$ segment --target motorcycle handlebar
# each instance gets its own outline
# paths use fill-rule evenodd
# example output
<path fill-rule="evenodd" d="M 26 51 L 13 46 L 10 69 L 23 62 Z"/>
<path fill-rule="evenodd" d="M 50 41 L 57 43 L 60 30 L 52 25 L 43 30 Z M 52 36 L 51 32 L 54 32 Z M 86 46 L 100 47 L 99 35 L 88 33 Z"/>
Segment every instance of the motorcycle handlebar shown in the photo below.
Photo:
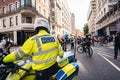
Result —
<path fill-rule="evenodd" d="M 23 68 L 20 66 L 16 64 L 15 63 L 16 69 L 16 70 L 19 69 L 23 70 L 27 72 L 30 70 Z"/>

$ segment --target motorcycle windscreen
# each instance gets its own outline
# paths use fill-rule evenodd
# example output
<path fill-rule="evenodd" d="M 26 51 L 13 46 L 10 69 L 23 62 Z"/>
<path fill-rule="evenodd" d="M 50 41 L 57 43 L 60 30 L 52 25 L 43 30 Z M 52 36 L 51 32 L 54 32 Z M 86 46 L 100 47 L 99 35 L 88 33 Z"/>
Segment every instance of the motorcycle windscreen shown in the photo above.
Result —
<path fill-rule="evenodd" d="M 58 66 L 62 68 L 63 67 L 71 62 L 73 62 L 74 58 L 74 56 L 72 55 L 68 57 L 63 59 L 58 62 Z"/>
<path fill-rule="evenodd" d="M 59 80 L 63 80 L 67 79 L 70 80 L 74 80 L 77 76 L 79 68 L 80 67 L 76 64 L 78 63 L 73 62 L 71 63 L 66 65 L 66 66 L 59 70 L 57 74 L 56 75 L 56 79 Z"/>
<path fill-rule="evenodd" d="M 58 55 L 57 60 L 59 67 L 61 67 L 61 68 L 70 63 L 73 62 L 74 58 L 74 52 L 73 54 L 70 50 L 69 52 L 64 52 L 63 58 L 59 58 L 59 57 Z"/>

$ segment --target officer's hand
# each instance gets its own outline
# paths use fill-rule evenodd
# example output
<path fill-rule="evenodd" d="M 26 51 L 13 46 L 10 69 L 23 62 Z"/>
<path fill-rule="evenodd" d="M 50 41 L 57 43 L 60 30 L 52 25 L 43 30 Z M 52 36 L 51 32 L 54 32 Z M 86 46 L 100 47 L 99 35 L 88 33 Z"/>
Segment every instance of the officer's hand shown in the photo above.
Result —
<path fill-rule="evenodd" d="M 15 64 L 12 62 L 8 62 L 10 63 L 4 63 L 6 64 L 8 68 L 13 68 L 11 69 L 15 68 Z"/>
<path fill-rule="evenodd" d="M 5 63 L 3 62 L 3 58 L 6 56 L 4 54 L 3 56 L 0 52 L 0 64 L 1 64 Z"/>

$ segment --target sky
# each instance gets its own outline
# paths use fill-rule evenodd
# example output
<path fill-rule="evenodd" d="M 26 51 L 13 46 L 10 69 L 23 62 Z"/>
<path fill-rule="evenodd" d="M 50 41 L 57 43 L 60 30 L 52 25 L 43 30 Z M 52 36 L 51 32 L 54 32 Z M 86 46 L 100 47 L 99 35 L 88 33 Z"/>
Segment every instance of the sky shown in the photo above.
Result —
<path fill-rule="evenodd" d="M 81 29 L 82 30 L 84 26 L 85 23 L 87 23 L 87 14 L 90 2 L 90 0 L 67 0 L 68 4 L 69 7 L 71 12 L 74 13 L 75 17 L 75 27 Z"/>

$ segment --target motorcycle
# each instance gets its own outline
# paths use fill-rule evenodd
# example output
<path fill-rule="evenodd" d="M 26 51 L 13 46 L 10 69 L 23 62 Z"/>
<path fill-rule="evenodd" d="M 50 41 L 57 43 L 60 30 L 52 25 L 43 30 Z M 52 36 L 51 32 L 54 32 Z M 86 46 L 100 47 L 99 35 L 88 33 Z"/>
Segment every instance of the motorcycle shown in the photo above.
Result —
<path fill-rule="evenodd" d="M 5 64 L 1 62 L 0 63 L 0 80 L 35 80 L 36 76 L 35 76 L 36 74 L 34 70 L 32 70 L 32 60 L 31 62 L 30 58 L 26 58 L 28 59 L 21 60 L 14 62 L 14 68 L 10 68 L 9 66 L 10 66 L 9 64 Z M 78 73 L 79 69 L 79 67 L 75 60 L 74 53 L 69 52 L 65 52 L 63 57 L 62 59 L 58 57 L 57 60 L 58 64 L 60 68 L 57 73 L 50 77 L 49 80 L 76 80 L 77 78 Z M 7 55 L 5 53 L 4 54 L 3 52 L 0 56 L 0 59 L 4 59 L 2 58 Z"/>

